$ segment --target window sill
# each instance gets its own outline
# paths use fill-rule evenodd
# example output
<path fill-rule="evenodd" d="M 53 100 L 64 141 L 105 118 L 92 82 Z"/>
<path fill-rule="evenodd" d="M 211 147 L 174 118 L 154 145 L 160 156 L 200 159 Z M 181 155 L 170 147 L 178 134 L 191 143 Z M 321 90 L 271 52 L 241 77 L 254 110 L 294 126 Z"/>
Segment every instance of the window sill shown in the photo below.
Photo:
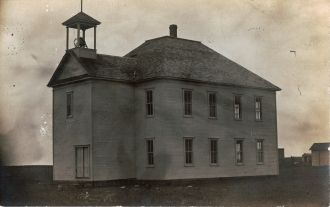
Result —
<path fill-rule="evenodd" d="M 91 178 L 89 177 L 75 177 L 76 179 L 81 180 L 89 180 Z"/>
<path fill-rule="evenodd" d="M 190 115 L 183 115 L 184 118 L 192 118 L 194 116 Z"/>
<path fill-rule="evenodd" d="M 194 165 L 192 164 L 184 164 L 184 167 L 194 167 Z"/>
<path fill-rule="evenodd" d="M 74 117 L 68 117 L 64 120 L 68 123 L 74 122 L 75 118 L 74 120 Z"/>
<path fill-rule="evenodd" d="M 242 121 L 242 118 L 238 119 L 234 118 L 235 121 Z"/>
<path fill-rule="evenodd" d="M 147 165 L 146 168 L 155 168 L 155 166 L 153 165 Z"/>
<path fill-rule="evenodd" d="M 237 163 L 236 161 L 236 166 L 244 166 L 244 163 Z"/>
<path fill-rule="evenodd" d="M 256 122 L 263 122 L 262 118 L 261 120 L 259 120 L 255 119 Z"/>
<path fill-rule="evenodd" d="M 210 163 L 210 165 L 209 163 L 210 167 L 219 167 L 219 166 L 218 162 L 217 164 L 214 164 Z"/>
<path fill-rule="evenodd" d="M 146 118 L 154 118 L 154 115 L 146 115 Z"/>
<path fill-rule="evenodd" d="M 217 117 L 208 117 L 208 119 L 215 120 L 217 120 Z"/>
<path fill-rule="evenodd" d="M 264 163 L 262 162 L 257 162 L 257 165 L 264 165 Z"/>

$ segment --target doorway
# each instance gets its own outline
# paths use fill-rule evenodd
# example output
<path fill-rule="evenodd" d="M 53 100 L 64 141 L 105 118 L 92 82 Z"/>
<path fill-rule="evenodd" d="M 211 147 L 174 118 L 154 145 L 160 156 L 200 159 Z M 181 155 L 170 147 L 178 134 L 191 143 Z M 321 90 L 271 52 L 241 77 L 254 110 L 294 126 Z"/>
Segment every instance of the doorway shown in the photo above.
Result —
<path fill-rule="evenodd" d="M 85 146 L 77 146 L 75 147 L 76 163 L 76 178 L 89 178 L 90 176 L 90 155 L 89 146 L 87 145 Z"/>

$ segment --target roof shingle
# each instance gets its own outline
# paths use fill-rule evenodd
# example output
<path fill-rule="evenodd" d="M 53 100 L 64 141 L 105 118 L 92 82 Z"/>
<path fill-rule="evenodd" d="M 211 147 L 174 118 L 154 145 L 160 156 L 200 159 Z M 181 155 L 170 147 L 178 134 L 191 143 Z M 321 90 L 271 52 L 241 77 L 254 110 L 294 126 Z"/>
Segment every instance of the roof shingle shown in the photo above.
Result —
<path fill-rule="evenodd" d="M 93 77 L 132 82 L 139 82 L 154 79 L 164 78 L 185 80 L 243 87 L 257 88 L 276 91 L 281 89 L 271 83 L 209 48 L 200 42 L 196 41 L 170 37 L 171 36 L 165 36 L 147 41 L 123 57 L 98 54 L 96 59 L 78 58 L 73 51 L 68 50 L 67 54 L 75 57 L 88 72 L 89 76 Z M 55 85 L 57 79 L 53 77 L 48 86 Z"/>

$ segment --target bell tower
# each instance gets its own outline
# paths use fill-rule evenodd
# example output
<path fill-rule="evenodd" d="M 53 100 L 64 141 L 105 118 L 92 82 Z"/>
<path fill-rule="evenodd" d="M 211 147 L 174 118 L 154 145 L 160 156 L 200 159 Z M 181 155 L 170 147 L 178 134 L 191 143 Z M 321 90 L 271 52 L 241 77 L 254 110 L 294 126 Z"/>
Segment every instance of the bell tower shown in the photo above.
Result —
<path fill-rule="evenodd" d="M 83 11 L 83 0 L 81 0 L 81 11 L 75 15 L 64 22 L 62 24 L 67 27 L 66 28 L 66 50 L 73 50 L 76 54 L 79 57 L 96 59 L 96 31 L 97 25 L 102 24 L 99 21 L 91 17 L 85 13 Z M 85 34 L 87 30 L 93 28 L 94 30 L 94 42 L 93 49 L 89 47 L 86 43 L 86 36 Z M 76 38 L 74 38 L 73 44 L 74 48 L 69 48 L 69 40 L 70 42 L 69 34 L 69 30 L 72 29 L 76 30 L 77 34 Z"/>

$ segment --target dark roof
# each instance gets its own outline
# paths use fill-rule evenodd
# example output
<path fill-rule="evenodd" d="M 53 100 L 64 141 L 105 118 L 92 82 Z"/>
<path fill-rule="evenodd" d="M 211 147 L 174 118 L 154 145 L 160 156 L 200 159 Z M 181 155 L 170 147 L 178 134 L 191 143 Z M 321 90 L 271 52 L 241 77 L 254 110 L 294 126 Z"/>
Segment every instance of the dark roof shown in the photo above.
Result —
<path fill-rule="evenodd" d="M 226 85 L 232 85 L 244 87 L 262 88 L 272 90 L 281 90 L 278 87 L 246 69 L 242 66 L 232 61 L 206 46 L 200 42 L 179 38 L 175 38 L 168 36 L 147 40 L 147 41 L 126 55 L 125 57 L 134 57 L 138 59 L 138 63 L 137 67 L 140 69 L 138 78 L 143 79 L 147 79 L 155 77 L 169 77 L 215 83 Z"/>
<path fill-rule="evenodd" d="M 326 143 L 314 143 L 310 148 L 311 151 L 328 151 L 329 146 L 330 148 L 330 143 L 328 142 Z"/>
<path fill-rule="evenodd" d="M 88 29 L 97 25 L 101 24 L 102 23 L 95 19 L 83 12 L 79 12 L 74 16 L 70 18 L 64 22 L 62 24 L 68 27 L 73 28 L 77 28 L 77 25 L 79 22 L 81 30 L 82 29 Z"/>
<path fill-rule="evenodd" d="M 49 88 L 56 85 L 84 78 L 103 78 L 120 81 L 129 81 L 133 79 L 135 68 L 136 63 L 136 59 L 132 58 L 120 57 L 116 56 L 104 55 L 98 54 L 96 59 L 82 58 L 78 58 L 75 53 L 75 52 L 71 50 L 67 50 L 66 54 L 65 54 L 52 77 L 48 84 Z M 86 70 L 87 75 L 85 75 L 63 80 L 57 80 L 57 76 L 58 77 L 62 71 L 63 66 L 69 58 L 70 56 L 77 60 L 82 67 Z"/>
<path fill-rule="evenodd" d="M 89 77 L 93 77 L 124 81 L 137 82 L 160 78 L 175 79 L 200 82 L 243 87 L 257 88 L 276 91 L 281 89 L 255 74 L 204 45 L 201 42 L 165 36 L 147 41 L 123 57 L 119 57 L 106 55 L 97 55 L 97 59 L 77 58 L 73 52 L 68 50 L 67 55 L 73 55 L 88 72 Z M 56 81 L 55 73 L 48 86 L 54 85 Z"/>

